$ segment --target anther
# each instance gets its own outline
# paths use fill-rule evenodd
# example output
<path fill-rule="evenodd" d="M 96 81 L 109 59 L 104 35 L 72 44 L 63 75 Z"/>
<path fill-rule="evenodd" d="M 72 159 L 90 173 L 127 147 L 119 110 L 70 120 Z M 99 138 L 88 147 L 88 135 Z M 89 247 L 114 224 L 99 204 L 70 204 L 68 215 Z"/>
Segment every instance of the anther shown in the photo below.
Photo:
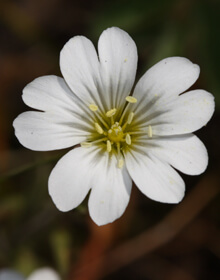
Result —
<path fill-rule="evenodd" d="M 131 124 L 132 120 L 133 120 L 134 114 L 133 112 L 130 112 L 128 116 L 128 118 L 127 123 L 130 124 Z"/>
<path fill-rule="evenodd" d="M 98 106 L 94 104 L 90 104 L 89 107 L 90 110 L 94 112 L 98 110 Z"/>
<path fill-rule="evenodd" d="M 92 145 L 92 143 L 88 142 L 84 142 L 80 143 L 81 147 L 86 148 L 93 146 Z"/>
<path fill-rule="evenodd" d="M 132 96 L 128 96 L 125 98 L 127 102 L 132 103 L 136 103 L 137 101 L 138 100 L 134 97 Z"/>
<path fill-rule="evenodd" d="M 112 109 L 106 112 L 106 116 L 109 117 L 113 117 L 111 116 L 115 115 L 116 111 L 117 111 L 115 107 L 114 109 Z"/>
<path fill-rule="evenodd" d="M 121 169 L 122 168 L 124 164 L 124 161 L 121 157 L 119 160 L 118 158 L 117 167 Z"/>
<path fill-rule="evenodd" d="M 151 138 L 152 138 L 153 134 L 151 125 L 149 125 L 148 127 L 148 131 L 147 134 L 148 132 L 148 137 Z"/>
<path fill-rule="evenodd" d="M 126 134 L 125 140 L 128 145 L 132 144 L 131 143 L 131 138 L 129 134 Z"/>
<path fill-rule="evenodd" d="M 107 152 L 109 152 L 110 153 L 112 149 L 111 144 L 111 143 L 108 139 L 107 141 Z"/>
<path fill-rule="evenodd" d="M 99 134 L 103 134 L 104 132 L 101 126 L 97 123 L 95 123 L 95 128 L 96 130 Z"/>

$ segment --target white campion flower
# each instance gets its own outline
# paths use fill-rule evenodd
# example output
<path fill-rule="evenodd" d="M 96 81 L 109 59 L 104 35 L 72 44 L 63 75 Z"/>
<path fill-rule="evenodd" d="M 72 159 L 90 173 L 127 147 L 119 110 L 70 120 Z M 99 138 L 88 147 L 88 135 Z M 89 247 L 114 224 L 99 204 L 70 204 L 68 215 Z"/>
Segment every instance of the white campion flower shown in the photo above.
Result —
<path fill-rule="evenodd" d="M 81 146 L 73 149 L 60 159 L 49 177 L 49 194 L 59 210 L 68 211 L 78 206 L 84 199 L 91 188 L 88 204 L 90 216 L 99 225 L 110 223 L 122 215 L 129 201 L 133 179 L 137 186 L 145 195 L 154 200 L 167 203 L 178 203 L 184 196 L 185 185 L 181 177 L 173 168 L 190 175 L 196 175 L 201 173 L 206 169 L 208 160 L 207 151 L 203 144 L 192 132 L 198 130 L 210 120 L 214 110 L 214 100 L 211 94 L 203 90 L 193 90 L 181 94 L 194 84 L 200 74 L 199 66 L 182 57 L 171 57 L 162 60 L 147 71 L 132 90 L 135 79 L 137 64 L 137 51 L 135 43 L 127 33 L 119 28 L 114 27 L 106 30 L 101 34 L 98 44 L 98 55 L 91 41 L 82 36 L 73 37 L 66 43 L 60 54 L 60 66 L 64 79 L 56 76 L 46 76 L 36 79 L 25 87 L 23 93 L 23 100 L 28 106 L 41 111 L 31 111 L 20 114 L 14 121 L 15 133 L 21 144 L 32 150 L 47 151 L 65 148 L 80 144 Z"/>

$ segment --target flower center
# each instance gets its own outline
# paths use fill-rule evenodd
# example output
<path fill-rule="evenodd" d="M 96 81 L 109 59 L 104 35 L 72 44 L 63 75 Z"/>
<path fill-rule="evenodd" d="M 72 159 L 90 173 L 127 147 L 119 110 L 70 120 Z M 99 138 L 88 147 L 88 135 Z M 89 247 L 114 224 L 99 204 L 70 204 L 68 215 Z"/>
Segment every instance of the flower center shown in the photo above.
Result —
<path fill-rule="evenodd" d="M 124 136 L 124 134 L 122 128 L 119 124 L 118 122 L 115 122 L 108 131 L 108 139 L 111 141 L 116 143 L 122 141 Z"/>
<path fill-rule="evenodd" d="M 103 144 L 107 153 L 115 153 L 118 160 L 117 164 L 118 168 L 122 168 L 124 164 L 123 152 L 131 145 L 133 140 L 143 137 L 152 138 L 152 127 L 149 125 L 147 129 L 139 129 L 133 126 L 131 130 L 131 124 L 133 120 L 134 116 L 133 112 L 128 113 L 128 110 L 123 109 L 123 111 L 120 117 L 117 113 L 117 109 L 115 108 L 108 110 L 104 115 L 100 113 L 96 104 L 90 104 L 89 107 L 91 111 L 95 113 L 96 120 L 94 123 L 94 133 L 92 133 L 87 142 L 82 142 L 81 145 L 83 147 L 89 147 L 93 145 L 100 145 L 103 149 Z M 128 102 L 126 108 L 133 103 L 137 102 L 136 97 L 128 96 L 124 99 Z"/>

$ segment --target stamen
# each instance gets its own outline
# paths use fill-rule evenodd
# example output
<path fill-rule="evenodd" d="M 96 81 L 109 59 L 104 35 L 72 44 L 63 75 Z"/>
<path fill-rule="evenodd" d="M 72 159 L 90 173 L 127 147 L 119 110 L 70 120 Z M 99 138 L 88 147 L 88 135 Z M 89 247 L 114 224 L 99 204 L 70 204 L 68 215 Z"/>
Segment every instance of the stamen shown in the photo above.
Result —
<path fill-rule="evenodd" d="M 128 123 L 126 121 L 122 127 L 123 132 L 124 131 Z"/>
<path fill-rule="evenodd" d="M 124 161 L 121 154 L 120 147 L 120 143 L 119 142 L 115 145 L 117 145 L 118 159 L 117 166 L 118 168 L 122 168 L 124 164 Z"/>
<path fill-rule="evenodd" d="M 118 157 L 121 157 L 120 148 L 120 143 L 118 141 L 116 144 L 117 147 Z"/>
<path fill-rule="evenodd" d="M 106 137 L 99 139 L 92 142 L 92 144 L 103 142 L 108 140 L 108 138 Z"/>
<path fill-rule="evenodd" d="M 129 132 L 130 135 L 137 135 L 141 136 L 141 135 L 145 136 L 148 131 L 149 130 L 142 129 L 144 130 L 140 130 Z"/>
<path fill-rule="evenodd" d="M 103 120 L 102 115 L 101 117 L 97 111 L 96 114 L 96 115 L 100 122 L 108 129 L 109 129 L 109 127 L 107 123 Z"/>
<path fill-rule="evenodd" d="M 120 158 L 119 160 L 118 158 L 117 167 L 121 169 L 123 167 L 124 163 L 124 162 L 123 158 Z"/>
<path fill-rule="evenodd" d="M 148 131 L 147 134 L 148 132 L 148 137 L 151 138 L 152 138 L 153 134 L 151 125 L 149 125 L 148 127 Z"/>
<path fill-rule="evenodd" d="M 127 102 L 132 103 L 136 103 L 137 101 L 138 100 L 134 97 L 132 96 L 128 96 L 125 98 Z"/>
<path fill-rule="evenodd" d="M 128 116 L 128 118 L 127 123 L 130 124 L 131 124 L 132 120 L 133 120 L 134 114 L 133 112 L 130 112 Z"/>
<path fill-rule="evenodd" d="M 98 139 L 94 141 L 91 140 L 91 142 L 84 142 L 80 143 L 81 147 L 90 147 L 94 145 L 92 144 L 94 144 L 107 141 L 109 139 L 107 137 L 103 137 L 103 138 Z M 90 141 L 89 139 L 88 141 Z"/>
<path fill-rule="evenodd" d="M 95 104 L 90 104 L 89 107 L 90 110 L 94 112 L 98 110 L 98 106 Z"/>
<path fill-rule="evenodd" d="M 92 145 L 92 143 L 88 142 L 84 142 L 80 143 L 81 147 L 86 148 L 93 146 Z"/>
<path fill-rule="evenodd" d="M 109 152 L 110 153 L 112 149 L 111 144 L 111 143 L 108 139 L 107 141 L 107 152 Z"/>
<path fill-rule="evenodd" d="M 126 134 L 125 140 L 128 145 L 132 144 L 131 143 L 131 138 L 129 134 Z"/>
<path fill-rule="evenodd" d="M 115 115 L 116 111 L 117 111 L 115 107 L 114 109 L 112 109 L 106 112 L 106 116 L 109 117 L 113 117 L 111 116 Z"/>
<path fill-rule="evenodd" d="M 103 134 L 104 132 L 101 126 L 97 123 L 95 123 L 95 128 L 96 130 L 99 134 Z"/>

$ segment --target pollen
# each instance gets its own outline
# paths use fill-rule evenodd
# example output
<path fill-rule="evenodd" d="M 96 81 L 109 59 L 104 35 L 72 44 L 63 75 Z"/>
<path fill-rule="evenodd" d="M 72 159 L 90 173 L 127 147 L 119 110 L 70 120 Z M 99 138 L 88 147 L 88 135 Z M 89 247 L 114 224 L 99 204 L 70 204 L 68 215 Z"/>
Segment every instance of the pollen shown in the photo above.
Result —
<path fill-rule="evenodd" d="M 110 153 L 112 149 L 111 144 L 111 143 L 108 139 L 107 141 L 107 152 L 109 152 Z"/>
<path fill-rule="evenodd" d="M 117 111 L 115 107 L 114 109 L 112 109 L 106 112 L 106 116 L 109 117 L 113 117 L 111 116 L 115 115 L 116 111 Z"/>
<path fill-rule="evenodd" d="M 131 124 L 132 120 L 133 120 L 134 114 L 132 111 L 130 114 L 129 112 L 127 123 L 130 124 Z"/>
<path fill-rule="evenodd" d="M 131 136 L 128 134 L 126 134 L 125 140 L 128 145 L 132 144 L 131 143 Z"/>
<path fill-rule="evenodd" d="M 150 124 L 148 127 L 148 131 L 147 134 L 148 132 L 148 137 L 151 138 L 152 138 L 153 134 L 152 128 Z"/>
<path fill-rule="evenodd" d="M 98 106 L 94 104 L 90 104 L 89 107 L 90 110 L 94 112 L 98 110 Z"/>
<path fill-rule="evenodd" d="M 97 123 L 94 124 L 95 126 L 96 131 L 100 134 L 103 134 L 104 132 L 101 126 Z"/>
<path fill-rule="evenodd" d="M 132 103 L 136 103 L 137 101 L 138 100 L 134 97 L 132 96 L 128 96 L 125 98 L 127 102 Z"/>

